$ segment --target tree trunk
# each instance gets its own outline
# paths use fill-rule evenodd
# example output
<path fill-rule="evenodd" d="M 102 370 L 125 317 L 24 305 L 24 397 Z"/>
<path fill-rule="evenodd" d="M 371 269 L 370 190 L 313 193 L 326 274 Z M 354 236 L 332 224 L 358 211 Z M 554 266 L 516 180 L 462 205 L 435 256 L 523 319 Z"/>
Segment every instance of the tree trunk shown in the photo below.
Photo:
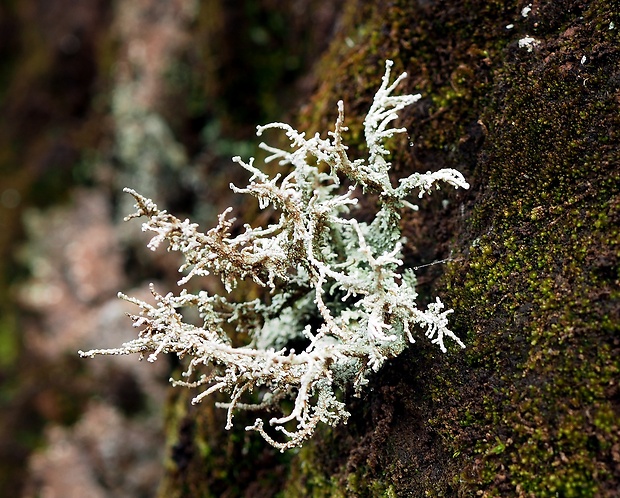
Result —
<path fill-rule="evenodd" d="M 424 268 L 420 279 L 427 294 L 431 287 L 456 310 L 450 322 L 468 348 L 443 354 L 420 342 L 379 371 L 361 399 L 347 399 L 353 414 L 347 426 L 322 430 L 299 451 L 281 456 L 239 433 L 223 434 L 221 416 L 198 406 L 169 423 L 178 430 L 175 449 L 187 457 L 169 471 L 160 496 L 270 496 L 279 489 L 283 496 L 615 496 L 620 486 L 620 443 L 618 258 L 620 193 L 619 115 L 620 51 L 618 7 L 616 2 L 411 2 L 350 2 L 343 24 L 317 69 L 320 86 L 297 120 L 310 130 L 322 130 L 333 121 L 336 99 L 344 99 L 353 140 L 359 139 L 359 124 L 388 57 L 410 74 L 405 91 L 422 93 L 424 99 L 402 119 L 415 145 L 399 141 L 393 159 L 397 176 L 446 167 L 460 169 L 473 185 L 466 195 L 450 196 L 448 206 L 435 200 L 402 221 L 407 238 L 407 262 L 414 267 L 449 258 L 449 263 Z M 178 395 L 175 406 L 186 406 L 188 396 Z"/>

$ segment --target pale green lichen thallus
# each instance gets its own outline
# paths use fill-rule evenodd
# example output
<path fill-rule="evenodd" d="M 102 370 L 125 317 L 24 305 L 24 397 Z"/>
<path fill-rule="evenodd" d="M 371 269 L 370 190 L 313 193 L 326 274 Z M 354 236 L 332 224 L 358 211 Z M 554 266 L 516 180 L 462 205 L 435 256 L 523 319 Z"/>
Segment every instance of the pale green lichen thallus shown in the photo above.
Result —
<path fill-rule="evenodd" d="M 458 170 L 447 169 L 425 174 L 414 173 L 393 186 L 389 178 L 389 152 L 384 145 L 385 139 L 406 130 L 390 127 L 400 111 L 420 99 L 420 95 L 391 95 L 406 73 L 390 82 L 391 61 L 387 61 L 385 74 L 363 125 L 369 158 L 350 160 L 343 142 L 344 106 L 339 101 L 336 127 L 324 139 L 318 134 L 309 138 L 283 122 L 258 127 L 258 136 L 268 129 L 281 129 L 291 142 L 290 151 L 260 144 L 270 154 L 266 162 L 278 160 L 283 172 L 271 178 L 254 165 L 254 160 L 232 159 L 251 174 L 247 187 L 230 186 L 234 192 L 256 196 L 261 209 L 273 208 L 279 217 L 276 223 L 254 229 L 247 225 L 242 233 L 231 237 L 230 207 L 220 215 L 217 225 L 206 233 L 198 232 L 196 224 L 178 219 L 132 189 L 124 189 L 136 199 L 137 212 L 127 218 L 146 217 L 142 230 L 155 232 L 148 246 L 154 251 L 166 240 L 170 250 L 181 252 L 184 257 L 182 285 L 195 276 L 217 275 L 229 291 L 247 278 L 270 291 L 269 301 L 231 302 L 227 296 L 182 292 L 163 295 L 154 292 L 156 306 L 119 294 L 140 308 L 140 313 L 132 317 L 135 327 L 142 329 L 137 338 L 116 349 L 80 351 L 81 356 L 146 353 L 152 362 L 162 353 L 174 353 L 187 359 L 183 380 L 170 380 L 175 385 L 199 389 L 195 404 L 217 390 L 229 394 L 230 402 L 217 404 L 228 410 L 227 429 L 232 426 L 235 410 L 257 411 L 256 422 L 245 429 L 256 431 L 280 451 L 298 446 L 311 436 L 319 422 L 335 425 L 346 421 L 350 414 L 336 393 L 350 385 L 358 395 L 367 383 L 368 374 L 381 368 L 385 361 L 400 354 L 420 330 L 445 353 L 445 338 L 465 347 L 447 326 L 449 312 L 438 298 L 423 310 L 416 307 L 416 279 L 412 269 L 403 268 L 399 210 L 417 208 L 407 200 L 416 192 L 420 198 L 442 182 L 457 188 L 470 187 Z M 357 202 L 355 185 L 378 198 L 377 213 L 371 224 L 355 220 L 353 209 Z M 235 347 L 225 332 L 231 326 L 250 337 L 247 346 Z M 185 321 L 179 309 L 195 306 L 202 320 L 198 326 Z M 286 347 L 293 340 L 307 344 L 300 352 Z M 343 188 L 339 179 L 347 177 L 353 187 Z M 249 392 L 259 393 L 253 404 L 246 399 Z M 265 419 L 267 411 L 279 415 Z"/>

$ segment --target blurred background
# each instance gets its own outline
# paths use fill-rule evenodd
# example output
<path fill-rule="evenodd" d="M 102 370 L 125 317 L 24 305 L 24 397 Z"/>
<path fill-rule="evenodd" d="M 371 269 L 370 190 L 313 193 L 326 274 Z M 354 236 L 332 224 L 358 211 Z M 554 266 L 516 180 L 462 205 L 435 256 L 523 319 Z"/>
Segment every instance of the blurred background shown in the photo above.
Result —
<path fill-rule="evenodd" d="M 178 279 L 176 257 L 148 251 L 137 221 L 123 225 L 122 218 L 132 212 L 132 200 L 121 188 L 132 187 L 180 217 L 190 216 L 208 229 L 216 214 L 231 204 L 243 214 L 243 198 L 230 197 L 228 183 L 245 179 L 229 158 L 233 155 L 250 156 L 255 152 L 255 125 L 275 120 L 288 120 L 317 86 L 311 71 L 339 26 L 340 2 L 267 0 L 135 0 L 128 2 L 97 0 L 3 0 L 0 9 L 0 496 L 49 497 L 153 497 L 163 470 L 165 439 L 163 424 L 169 365 L 164 361 L 146 365 L 129 356 L 80 360 L 76 350 L 116 346 L 136 335 L 126 314 L 133 309 L 115 296 L 119 290 L 138 297 L 147 295 L 149 281 L 172 285 Z"/>

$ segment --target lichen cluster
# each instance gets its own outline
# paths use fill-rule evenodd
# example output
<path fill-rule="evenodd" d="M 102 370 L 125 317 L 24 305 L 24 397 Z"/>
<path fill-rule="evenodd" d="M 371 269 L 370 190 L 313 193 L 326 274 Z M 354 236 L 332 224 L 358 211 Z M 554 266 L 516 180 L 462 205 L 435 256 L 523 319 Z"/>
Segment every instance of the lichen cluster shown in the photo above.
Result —
<path fill-rule="evenodd" d="M 262 210 L 272 209 L 278 221 L 265 227 L 246 227 L 234 236 L 234 219 L 229 218 L 230 207 L 221 214 L 217 225 L 206 233 L 199 232 L 195 223 L 179 220 L 133 190 L 126 189 L 136 200 L 137 212 L 127 218 L 146 216 L 143 230 L 155 233 L 148 246 L 153 250 L 168 240 L 169 250 L 182 252 L 186 261 L 179 270 L 188 272 L 179 282 L 180 286 L 195 277 L 217 274 L 229 294 L 242 280 L 251 280 L 270 291 L 266 299 L 235 303 L 229 297 L 202 292 L 159 295 L 153 290 L 156 306 L 121 294 L 123 298 L 142 308 L 140 314 L 133 316 L 134 326 L 142 328 L 138 338 L 117 349 L 81 351 L 80 355 L 147 353 L 151 362 L 162 352 L 190 358 L 182 380 L 172 380 L 173 385 L 204 388 L 194 399 L 195 404 L 216 391 L 227 392 L 231 401 L 218 405 L 228 410 L 227 428 L 231 428 L 235 408 L 259 413 L 254 424 L 246 428 L 260 433 L 265 440 L 282 451 L 303 444 L 320 422 L 335 425 L 350 417 L 338 393 L 350 386 L 358 396 L 371 373 L 380 369 L 386 360 L 400 354 L 420 328 L 445 353 L 444 336 L 465 347 L 448 327 L 447 310 L 438 298 L 423 311 L 416 306 L 415 274 L 409 269 L 403 269 L 399 210 L 416 207 L 407 200 L 415 191 L 420 198 L 440 182 L 467 189 L 468 185 L 461 174 L 451 168 L 424 174 L 414 173 L 393 186 L 388 175 L 390 165 L 384 140 L 406 130 L 390 127 L 401 109 L 416 102 L 421 95 L 391 95 L 406 73 L 390 82 L 391 61 L 386 62 L 386 71 L 363 125 L 369 158 L 351 160 L 341 139 L 344 130 L 344 103 L 339 102 L 335 129 L 322 139 L 319 134 L 309 137 L 280 122 L 258 127 L 258 136 L 268 129 L 283 129 L 291 143 L 291 151 L 260 144 L 270 155 L 264 162 L 276 160 L 290 172 L 272 178 L 254 166 L 254 160 L 232 159 L 252 174 L 245 189 L 231 185 L 231 190 L 256 197 Z M 377 197 L 377 213 L 371 224 L 357 220 L 354 216 L 360 190 Z M 196 307 L 202 320 L 199 326 L 185 321 L 180 309 Z M 248 338 L 248 343 L 237 347 L 226 333 L 231 327 Z M 279 413 L 264 424 L 266 412 Z M 298 351 L 290 346 L 291 341 L 304 346 Z M 345 177 L 352 186 L 342 186 Z"/>

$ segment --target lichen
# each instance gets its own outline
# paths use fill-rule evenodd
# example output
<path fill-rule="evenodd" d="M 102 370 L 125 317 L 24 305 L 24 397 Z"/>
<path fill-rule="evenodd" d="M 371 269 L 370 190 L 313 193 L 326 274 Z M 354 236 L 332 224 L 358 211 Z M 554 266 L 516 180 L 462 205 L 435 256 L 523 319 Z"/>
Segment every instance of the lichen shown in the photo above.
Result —
<path fill-rule="evenodd" d="M 310 138 L 281 122 L 258 127 L 258 136 L 271 129 L 284 130 L 293 151 L 260 144 L 270 155 L 265 161 L 279 160 L 281 166 L 292 166 L 291 172 L 271 178 L 254 165 L 254 159 L 232 158 L 252 175 L 246 188 L 231 187 L 232 191 L 256 196 L 260 209 L 273 208 L 279 215 L 278 221 L 264 228 L 245 225 L 242 233 L 232 236 L 234 219 L 227 218 L 232 207 L 221 213 L 217 226 L 205 233 L 198 232 L 196 224 L 179 220 L 133 190 L 125 189 L 135 198 L 137 212 L 126 219 L 145 216 L 144 231 L 155 232 L 147 247 L 155 251 L 166 240 L 170 250 L 181 252 L 185 259 L 179 270 L 187 273 L 178 283 L 184 286 L 193 278 L 216 274 L 225 286 L 225 295 L 210 295 L 207 291 L 160 294 L 152 290 L 157 305 L 120 295 L 141 308 L 140 314 L 133 316 L 134 326 L 142 328 L 138 338 L 118 348 L 80 352 L 81 356 L 92 357 L 98 354 L 149 354 L 148 361 L 155 361 L 160 353 L 176 353 L 180 358 L 191 357 L 182 380 L 171 381 L 176 386 L 204 389 L 192 399 L 195 404 L 214 392 L 226 392 L 231 398 L 220 406 L 227 409 L 226 429 L 231 429 L 235 411 L 280 411 L 281 415 L 269 418 L 269 426 L 284 435 L 284 442 L 268 432 L 262 415 L 245 429 L 258 432 L 268 443 L 283 451 L 300 445 L 312 435 L 320 422 L 335 426 L 350 417 L 338 393 L 351 387 L 358 397 L 372 372 L 377 372 L 386 361 L 399 355 L 421 327 L 427 337 L 445 353 L 444 337 L 464 348 L 463 342 L 448 329 L 448 313 L 438 297 L 423 310 L 416 306 L 415 274 L 411 270 L 397 271 L 402 264 L 399 213 L 402 208 L 417 209 L 408 199 L 415 192 L 420 199 L 442 183 L 462 188 L 470 187 L 458 170 L 448 169 L 406 176 L 394 187 L 390 179 L 386 140 L 406 129 L 390 127 L 400 111 L 421 99 L 420 95 L 392 95 L 406 73 L 390 81 L 392 61 L 387 60 L 385 73 L 363 125 L 369 158 L 351 160 L 342 141 L 344 127 L 344 104 L 338 103 L 338 119 L 327 140 L 317 134 Z M 378 211 L 371 224 L 354 218 L 355 187 L 378 198 Z M 245 279 L 271 291 L 268 299 L 234 303 L 228 296 Z M 231 326 L 251 339 L 249 345 L 234 347 L 226 330 Z M 179 309 L 196 308 L 203 323 L 198 326 L 187 322 Z M 248 392 L 263 391 L 258 401 L 245 401 Z M 293 340 L 306 342 L 300 352 L 289 345 Z M 354 184 L 345 190 L 341 186 L 344 177 Z"/>

